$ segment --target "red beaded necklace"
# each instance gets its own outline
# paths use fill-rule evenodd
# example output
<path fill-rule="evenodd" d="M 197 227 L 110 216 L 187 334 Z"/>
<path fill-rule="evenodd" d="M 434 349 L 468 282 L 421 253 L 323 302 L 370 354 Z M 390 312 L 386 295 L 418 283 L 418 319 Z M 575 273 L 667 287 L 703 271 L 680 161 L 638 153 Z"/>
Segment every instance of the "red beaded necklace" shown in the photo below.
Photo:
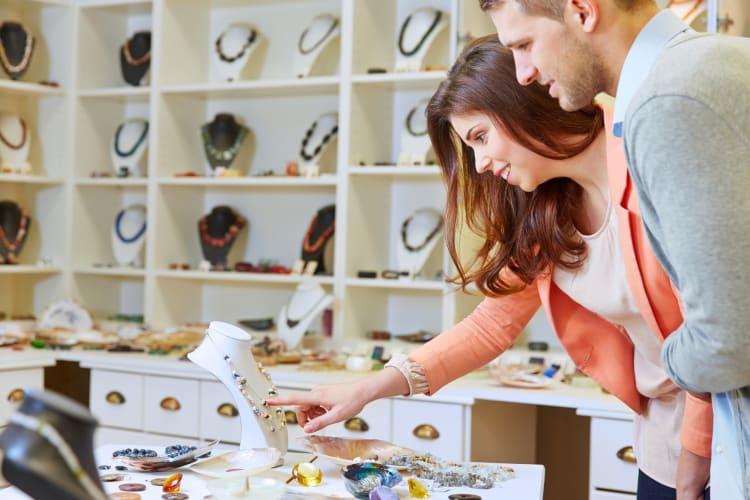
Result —
<path fill-rule="evenodd" d="M 0 141 L 4 144 L 9 148 L 14 150 L 18 150 L 22 148 L 26 144 L 27 136 L 27 127 L 25 121 L 19 117 L 19 121 L 21 126 L 21 137 L 20 141 L 16 144 L 11 143 L 5 135 L 0 130 Z"/>
<path fill-rule="evenodd" d="M 5 232 L 0 224 L 0 242 L 8 252 L 5 258 L 6 263 L 13 264 L 17 263 L 16 259 L 15 252 L 22 242 L 24 241 L 27 229 L 29 218 L 21 208 L 20 211 L 20 222 L 13 241 L 9 241 Z"/>
<path fill-rule="evenodd" d="M 199 223 L 200 239 L 209 246 L 218 248 L 222 248 L 230 244 L 236 237 L 238 233 L 244 226 L 246 222 L 245 218 L 239 215 L 236 216 L 235 220 L 224 235 L 225 236 L 219 238 L 211 236 L 208 232 L 208 215 L 201 217 Z"/>
<path fill-rule="evenodd" d="M 130 48 L 130 44 L 132 41 L 132 37 L 124 43 L 122 47 L 123 51 L 123 55 L 127 63 L 132 66 L 139 66 L 144 64 L 150 60 L 151 55 L 151 51 L 149 50 L 143 55 L 138 58 L 133 57 Z"/>
<path fill-rule="evenodd" d="M 335 220 L 327 227 L 314 243 L 310 244 L 310 239 L 318 221 L 318 216 L 317 213 L 312 220 L 307 230 L 303 243 L 303 250 L 308 253 L 313 254 L 319 251 L 334 231 L 335 227 Z"/>

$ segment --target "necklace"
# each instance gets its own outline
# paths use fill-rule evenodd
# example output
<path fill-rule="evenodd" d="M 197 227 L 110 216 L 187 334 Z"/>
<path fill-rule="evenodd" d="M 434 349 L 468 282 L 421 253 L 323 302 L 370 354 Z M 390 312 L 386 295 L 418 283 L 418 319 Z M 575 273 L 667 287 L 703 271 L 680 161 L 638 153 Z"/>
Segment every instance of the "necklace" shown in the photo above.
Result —
<path fill-rule="evenodd" d="M 214 146 L 210 130 L 210 124 L 207 124 L 202 127 L 202 137 L 204 144 L 205 151 L 209 157 L 209 162 L 214 166 L 221 166 L 228 165 L 237 154 L 248 131 L 243 127 L 239 127 L 237 135 L 233 144 L 228 149 L 221 149 Z"/>
<path fill-rule="evenodd" d="M 324 43 L 337 27 L 339 22 L 339 19 L 330 14 L 322 14 L 315 17 L 310 24 L 301 34 L 298 43 L 298 49 L 301 54 L 306 55 L 314 51 Z M 310 47 L 308 48 L 304 47 L 304 42 L 308 34 L 310 29 L 318 20 L 328 20 L 330 24 L 325 34 Z"/>
<path fill-rule="evenodd" d="M 78 460 L 74 452 L 66 441 L 52 425 L 41 419 L 33 416 L 20 413 L 13 413 L 9 419 L 10 423 L 17 425 L 40 435 L 56 449 L 62 458 L 70 472 L 80 483 L 91 498 L 97 500 L 106 500 L 108 497 L 99 489 L 94 481 L 88 476 Z"/>
<path fill-rule="evenodd" d="M 255 42 L 257 35 L 256 30 L 250 28 L 250 33 L 246 42 L 241 49 L 240 52 L 233 56 L 228 56 L 223 52 L 221 44 L 224 37 L 228 30 L 221 33 L 215 42 L 215 50 L 221 61 L 229 63 L 235 62 L 242 57 L 250 46 Z"/>
<path fill-rule="evenodd" d="M 231 243 L 236 237 L 239 232 L 244 226 L 246 222 L 245 218 L 239 215 L 235 214 L 235 220 L 224 235 L 219 238 L 211 236 L 208 232 L 208 214 L 202 217 L 199 222 L 200 240 L 213 248 L 223 248 Z"/>
<path fill-rule="evenodd" d="M 151 53 L 150 47 L 145 54 L 137 58 L 134 58 L 131 52 L 130 45 L 133 39 L 134 38 L 128 38 L 122 47 L 124 57 L 127 63 L 132 66 L 140 66 L 150 61 Z"/>
<path fill-rule="evenodd" d="M 410 252 L 417 252 L 425 248 L 430 241 L 436 236 L 441 229 L 443 224 L 443 218 L 438 212 L 432 209 L 418 209 L 415 213 L 407 218 L 403 223 L 401 229 L 401 238 L 404 248 Z M 430 232 L 420 244 L 415 246 L 409 244 L 407 236 L 409 223 L 410 224 L 414 217 L 420 213 L 437 215 L 438 221 L 437 223 Z"/>
<path fill-rule="evenodd" d="M 147 120 L 139 119 L 134 119 L 121 123 L 116 130 L 114 142 L 114 150 L 117 155 L 122 158 L 126 158 L 132 155 L 137 151 L 148 135 L 149 127 L 149 123 Z M 122 151 L 119 146 L 120 142 L 120 136 L 127 123 L 142 124 L 143 128 L 141 134 L 133 146 L 129 151 Z"/>
<path fill-rule="evenodd" d="M 422 102 L 421 102 L 411 109 L 407 115 L 405 122 L 406 130 L 411 136 L 418 137 L 426 136 L 428 133 L 428 129 L 426 128 L 422 131 L 415 131 L 411 123 L 412 119 L 421 106 Z"/>
<path fill-rule="evenodd" d="M 314 243 L 310 244 L 310 239 L 317 225 L 318 217 L 317 213 L 312 220 L 308 228 L 303 241 L 303 250 L 309 254 L 313 254 L 317 253 L 333 233 L 335 228 L 335 220 L 333 220 L 329 226 L 323 231 Z"/>
<path fill-rule="evenodd" d="M 307 153 L 306 149 L 310 139 L 318 125 L 318 120 L 316 120 L 306 132 L 305 136 L 302 141 L 300 152 L 300 156 L 306 161 L 310 161 L 317 157 L 326 143 L 328 143 L 333 136 L 338 132 L 338 124 L 335 124 L 329 132 L 325 135 L 323 137 L 320 144 L 316 146 L 316 147 L 312 153 Z"/>
<path fill-rule="evenodd" d="M 285 321 L 287 326 L 290 328 L 296 327 L 305 317 L 309 316 L 311 312 L 315 311 L 318 306 L 325 301 L 328 300 L 328 297 L 321 288 L 319 290 L 322 294 L 320 298 L 313 304 L 307 310 L 299 319 L 292 319 L 287 317 Z M 289 307 L 287 307 L 287 315 L 289 311 Z"/>
<path fill-rule="evenodd" d="M 18 117 L 21 127 L 21 137 L 20 141 L 16 144 L 11 143 L 5 135 L 4 135 L 0 129 L 0 141 L 9 148 L 14 150 L 18 150 L 22 148 L 26 144 L 27 136 L 27 127 L 25 122 L 22 118 Z"/>
<path fill-rule="evenodd" d="M 131 243 L 136 241 L 143 236 L 146 230 L 146 222 L 145 220 L 134 236 L 128 238 L 123 235 L 121 229 L 121 222 L 127 210 L 128 209 L 122 209 L 117 215 L 115 222 L 115 231 L 118 239 L 124 243 Z"/>
<path fill-rule="evenodd" d="M 700 6 L 704 0 L 696 0 L 687 12 L 681 16 L 682 21 L 687 21 L 691 16 Z M 666 8 L 671 8 L 675 4 L 675 0 L 670 0 Z"/>
<path fill-rule="evenodd" d="M 8 238 L 1 224 L 0 227 L 0 242 L 7 251 L 7 255 L 5 261 L 10 264 L 14 264 L 17 262 L 15 253 L 19 246 L 24 242 L 27 230 L 29 218 L 22 209 L 20 209 L 19 225 L 12 243 Z"/>
<path fill-rule="evenodd" d="M 420 50 L 427 39 L 437 26 L 442 17 L 442 11 L 435 9 L 426 8 L 422 9 L 418 9 L 423 11 L 434 10 L 434 18 L 431 24 L 425 32 L 422 37 L 413 48 L 408 50 L 404 48 L 403 44 L 406 31 L 411 22 L 413 14 L 410 14 L 405 20 L 401 27 L 398 42 L 398 48 L 400 53 L 405 56 L 411 56 L 415 54 Z"/>
<path fill-rule="evenodd" d="M 8 22 L 0 24 L 0 61 L 7 73 L 21 73 L 26 69 L 30 61 L 34 43 L 34 38 L 31 32 L 26 27 L 19 23 L 12 22 Z M 6 50 L 4 39 L 1 35 L 6 32 L 9 27 L 17 27 L 24 31 L 25 39 L 25 45 L 24 52 L 19 62 L 16 64 L 11 63 L 8 57 Z"/>

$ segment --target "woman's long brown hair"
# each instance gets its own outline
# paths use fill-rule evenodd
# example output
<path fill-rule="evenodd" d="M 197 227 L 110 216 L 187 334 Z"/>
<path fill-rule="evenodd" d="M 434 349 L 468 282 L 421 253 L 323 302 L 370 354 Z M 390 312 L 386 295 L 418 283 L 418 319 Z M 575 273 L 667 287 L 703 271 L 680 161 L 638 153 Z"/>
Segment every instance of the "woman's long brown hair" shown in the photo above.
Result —
<path fill-rule="evenodd" d="M 517 292 L 523 285 L 506 278 L 505 269 L 510 271 L 528 285 L 552 266 L 579 267 L 586 255 L 586 246 L 575 230 L 573 217 L 580 205 L 582 188 L 569 178 L 556 178 L 544 183 L 529 194 L 495 176 L 476 172 L 473 152 L 462 141 L 451 125 L 451 116 L 475 112 L 486 113 L 521 146 L 552 160 L 572 158 L 585 150 L 603 130 L 603 113 L 593 105 L 577 112 L 562 111 L 557 100 L 549 96 L 547 89 L 537 84 L 522 86 L 517 81 L 512 53 L 492 35 L 476 40 L 465 49 L 431 99 L 427 108 L 428 131 L 447 187 L 445 218 L 447 247 L 459 274 L 452 280 L 464 287 L 474 282 L 483 294 L 493 296 Z M 484 240 L 467 263 L 460 262 L 457 247 L 459 217 L 463 219 L 467 228 Z"/>

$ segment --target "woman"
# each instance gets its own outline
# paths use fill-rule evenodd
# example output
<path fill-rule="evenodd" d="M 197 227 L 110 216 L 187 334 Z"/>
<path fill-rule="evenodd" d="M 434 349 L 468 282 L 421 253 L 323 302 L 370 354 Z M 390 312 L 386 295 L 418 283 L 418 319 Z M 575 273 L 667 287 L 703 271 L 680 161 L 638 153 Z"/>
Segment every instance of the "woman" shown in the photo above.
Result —
<path fill-rule="evenodd" d="M 394 357 L 383 371 L 356 382 L 316 387 L 310 393 L 274 398 L 272 405 L 298 405 L 298 419 L 308 433 L 358 414 L 364 405 L 378 398 L 397 395 L 432 394 L 447 383 L 491 361 L 511 345 L 540 305 L 544 306 L 552 327 L 577 366 L 636 412 L 636 451 L 639 461 L 638 499 L 701 498 L 708 478 L 711 433 L 711 404 L 683 392 L 668 379 L 661 366 L 660 344 L 681 323 L 680 304 L 649 246 L 640 222 L 620 143 L 605 133 L 604 112 L 595 106 L 573 113 L 563 112 L 543 87 L 517 85 L 512 54 L 493 37 L 485 37 L 468 46 L 432 98 L 427 109 L 429 133 L 447 185 L 446 230 L 449 253 L 458 270 L 457 282 L 464 286 L 474 283 L 487 298 L 463 321 L 405 357 Z M 458 214 L 463 212 L 467 227 L 485 239 L 469 264 L 460 263 L 456 243 Z"/>

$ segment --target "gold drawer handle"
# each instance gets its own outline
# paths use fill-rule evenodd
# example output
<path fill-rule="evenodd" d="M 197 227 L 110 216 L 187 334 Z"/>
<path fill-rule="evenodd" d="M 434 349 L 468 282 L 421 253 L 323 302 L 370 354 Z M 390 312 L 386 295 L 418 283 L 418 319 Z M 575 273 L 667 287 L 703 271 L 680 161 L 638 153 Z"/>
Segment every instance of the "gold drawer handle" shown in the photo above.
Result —
<path fill-rule="evenodd" d="M 22 402 L 25 396 L 24 390 L 19 388 L 15 388 L 9 392 L 7 397 L 7 401 L 13 403 L 18 403 Z"/>
<path fill-rule="evenodd" d="M 344 425 L 347 430 L 354 432 L 367 432 L 369 429 L 369 425 L 365 420 L 360 417 L 354 417 L 345 421 Z"/>
<path fill-rule="evenodd" d="M 637 463 L 636 457 L 632 446 L 625 446 L 616 452 L 617 458 L 625 462 L 632 463 Z"/>
<path fill-rule="evenodd" d="M 165 397 L 160 403 L 160 407 L 165 410 L 170 411 L 177 411 L 181 409 L 181 404 L 176 398 L 172 397 Z"/>
<path fill-rule="evenodd" d="M 299 423 L 296 414 L 293 410 L 285 410 L 284 413 L 284 417 L 287 425 L 298 425 Z"/>
<path fill-rule="evenodd" d="M 105 400 L 109 403 L 113 405 L 121 405 L 125 403 L 125 398 L 121 392 L 115 391 L 111 391 L 105 396 Z"/>
<path fill-rule="evenodd" d="M 217 412 L 220 416 L 229 418 L 236 417 L 239 415 L 238 409 L 233 405 L 229 403 L 223 403 L 217 407 Z"/>
<path fill-rule="evenodd" d="M 437 429 L 433 426 L 429 424 L 421 424 L 414 428 L 413 433 L 414 436 L 420 439 L 429 440 L 434 440 L 439 438 L 440 434 Z"/>

